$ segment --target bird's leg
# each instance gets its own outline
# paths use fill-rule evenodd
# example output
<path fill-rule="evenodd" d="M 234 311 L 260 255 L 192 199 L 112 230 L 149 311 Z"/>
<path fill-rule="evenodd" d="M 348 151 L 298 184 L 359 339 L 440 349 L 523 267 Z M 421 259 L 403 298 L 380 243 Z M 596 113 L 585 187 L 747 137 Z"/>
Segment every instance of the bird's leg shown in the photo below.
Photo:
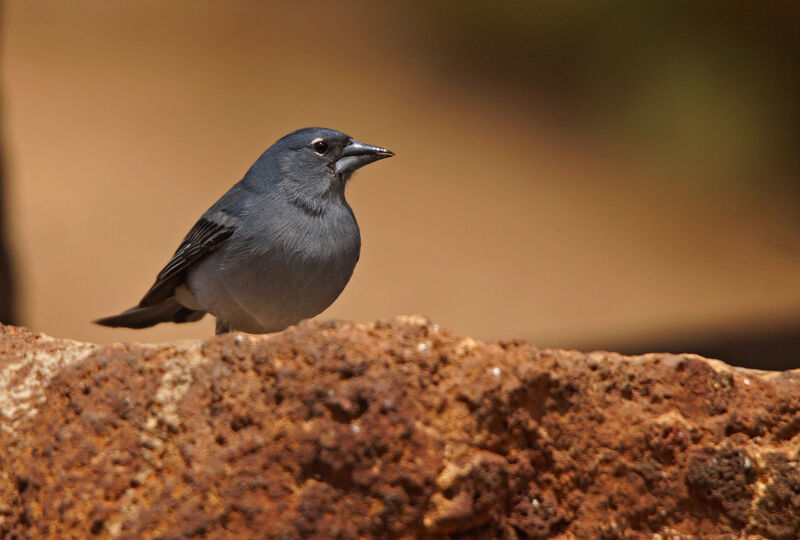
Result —
<path fill-rule="evenodd" d="M 225 322 L 222 319 L 218 318 L 216 320 L 216 334 L 218 335 L 232 331 L 231 327 Z"/>

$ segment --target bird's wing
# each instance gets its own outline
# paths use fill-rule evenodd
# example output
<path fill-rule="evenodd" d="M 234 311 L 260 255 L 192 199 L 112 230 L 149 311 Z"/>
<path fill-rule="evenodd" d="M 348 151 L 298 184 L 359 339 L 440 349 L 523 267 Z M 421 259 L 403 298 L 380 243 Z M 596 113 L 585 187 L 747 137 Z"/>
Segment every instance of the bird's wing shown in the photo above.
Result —
<path fill-rule="evenodd" d="M 174 294 L 174 289 L 183 282 L 187 270 L 194 264 L 220 247 L 224 241 L 232 235 L 236 228 L 239 220 L 236 216 L 223 210 L 216 210 L 212 209 L 197 222 L 188 233 L 171 259 L 158 275 L 155 282 L 139 303 L 140 307 L 150 306 L 163 302 Z"/>

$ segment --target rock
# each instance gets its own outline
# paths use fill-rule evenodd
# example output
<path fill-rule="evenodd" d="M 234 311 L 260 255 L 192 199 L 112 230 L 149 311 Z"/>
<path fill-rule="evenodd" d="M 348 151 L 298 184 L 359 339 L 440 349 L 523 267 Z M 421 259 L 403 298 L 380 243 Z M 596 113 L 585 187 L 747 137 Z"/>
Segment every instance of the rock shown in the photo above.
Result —
<path fill-rule="evenodd" d="M 614 353 L 541 350 L 522 342 L 482 343 L 456 335 L 416 316 L 367 325 L 310 322 L 267 338 L 234 333 L 205 340 L 158 345 L 122 344 L 104 347 L 50 338 L 5 326 L 0 341 L 0 538 L 66 538 L 91 536 L 129 538 L 606 538 L 799 538 L 800 530 L 800 372 L 764 372 L 734 368 L 699 356 L 656 354 L 628 358 Z"/>

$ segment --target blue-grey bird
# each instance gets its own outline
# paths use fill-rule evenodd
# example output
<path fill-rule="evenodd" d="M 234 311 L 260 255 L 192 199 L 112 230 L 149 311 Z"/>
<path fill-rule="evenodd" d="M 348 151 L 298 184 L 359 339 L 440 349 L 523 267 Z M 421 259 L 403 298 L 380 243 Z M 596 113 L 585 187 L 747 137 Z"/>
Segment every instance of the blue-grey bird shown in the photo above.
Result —
<path fill-rule="evenodd" d="M 395 154 L 387 149 L 362 143 L 338 131 L 322 128 L 305 128 L 283 137 L 261 155 L 241 180 L 207 210 L 192 228 L 138 305 L 120 314 L 96 320 L 97 324 L 114 327 L 144 328 L 163 322 L 185 323 L 199 320 L 207 313 L 216 316 L 216 333 L 238 330 L 251 333 L 275 332 L 320 313 L 336 299 L 349 281 L 360 254 L 360 231 L 354 215 L 345 198 L 345 186 L 356 169 Z"/>

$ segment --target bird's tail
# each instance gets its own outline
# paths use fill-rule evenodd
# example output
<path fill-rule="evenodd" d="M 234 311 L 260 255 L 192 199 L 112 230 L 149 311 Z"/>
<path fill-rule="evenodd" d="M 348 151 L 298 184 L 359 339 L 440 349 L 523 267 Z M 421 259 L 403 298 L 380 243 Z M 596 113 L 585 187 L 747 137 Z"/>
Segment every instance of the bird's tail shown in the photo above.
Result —
<path fill-rule="evenodd" d="M 162 322 L 170 322 L 181 323 L 197 321 L 207 313 L 201 310 L 193 310 L 182 305 L 173 297 L 172 297 L 163 302 L 147 307 L 136 306 L 116 315 L 98 319 L 92 322 L 100 325 L 112 327 L 143 328 L 150 327 Z"/>

